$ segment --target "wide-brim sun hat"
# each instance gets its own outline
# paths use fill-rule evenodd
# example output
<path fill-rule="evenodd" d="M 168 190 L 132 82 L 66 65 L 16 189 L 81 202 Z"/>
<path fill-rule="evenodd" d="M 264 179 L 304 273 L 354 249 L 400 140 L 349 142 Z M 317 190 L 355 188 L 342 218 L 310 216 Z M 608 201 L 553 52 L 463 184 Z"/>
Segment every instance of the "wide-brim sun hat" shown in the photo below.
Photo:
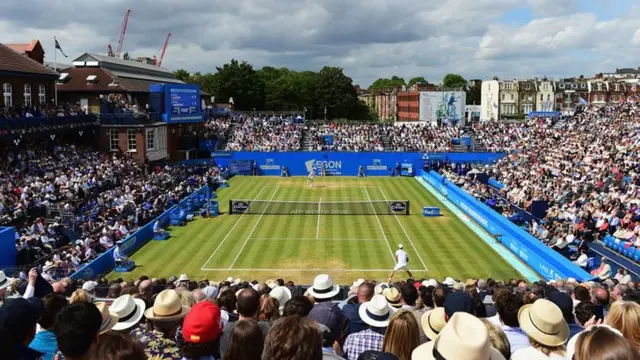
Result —
<path fill-rule="evenodd" d="M 433 341 L 439 334 L 442 330 L 446 324 L 445 316 L 445 312 L 443 307 L 438 307 L 423 314 L 421 318 L 421 323 L 423 330 L 425 334 L 429 339 Z"/>
<path fill-rule="evenodd" d="M 101 313 L 102 321 L 99 331 L 99 334 L 104 334 L 108 332 L 113 329 L 113 328 L 117 323 L 119 319 L 118 315 L 111 314 L 106 303 L 102 302 L 98 302 L 94 304 L 98 309 Z"/>
<path fill-rule="evenodd" d="M 4 272 L 5 271 L 0 271 L 0 290 L 3 289 L 8 288 L 12 283 L 14 279 L 6 276 Z"/>
<path fill-rule="evenodd" d="M 378 328 L 383 328 L 388 326 L 391 316 L 396 310 L 390 306 L 384 296 L 380 295 L 374 295 L 370 301 L 362 304 L 358 309 L 360 319 L 368 325 Z"/>
<path fill-rule="evenodd" d="M 567 342 L 569 334 L 569 327 L 564 318 L 562 312 L 559 307 L 549 300 L 544 299 L 540 299 L 531 304 L 525 305 L 521 307 L 518 313 L 518 318 L 521 330 L 529 337 L 540 344 L 550 347 L 555 347 L 563 345 Z"/>
<path fill-rule="evenodd" d="M 119 317 L 118 322 L 114 325 L 113 330 L 119 331 L 128 329 L 140 322 L 144 314 L 146 307 L 144 300 L 135 298 L 128 294 L 119 297 L 113 302 L 109 308 L 110 313 Z"/>
<path fill-rule="evenodd" d="M 269 294 L 269 296 L 277 300 L 278 300 L 280 310 L 283 310 L 285 303 L 291 299 L 292 298 L 292 294 L 290 290 L 286 287 L 282 286 L 277 286 L 271 290 Z"/>
<path fill-rule="evenodd" d="M 385 298 L 389 305 L 395 308 L 401 308 L 402 306 L 402 298 L 400 293 L 395 287 L 391 287 L 384 290 L 383 290 L 382 294 Z"/>
<path fill-rule="evenodd" d="M 307 289 L 307 292 L 312 296 L 317 299 L 329 299 L 337 295 L 340 291 L 339 285 L 334 285 L 332 280 L 330 276 L 326 274 L 322 274 L 317 276 L 314 280 L 313 286 Z"/>
<path fill-rule="evenodd" d="M 491 346 L 488 330 L 483 322 L 478 319 L 474 316 L 466 313 L 456 313 L 442 330 L 437 338 L 434 340 L 419 346 L 412 352 L 411 360 L 439 360 L 443 359 L 452 360 L 505 360 L 504 356 L 497 350 Z"/>
<path fill-rule="evenodd" d="M 144 315 L 148 320 L 155 321 L 173 321 L 183 319 L 189 311 L 190 307 L 182 305 L 180 298 L 175 290 L 168 289 L 161 292 L 157 295 L 153 306 L 145 311 Z"/>

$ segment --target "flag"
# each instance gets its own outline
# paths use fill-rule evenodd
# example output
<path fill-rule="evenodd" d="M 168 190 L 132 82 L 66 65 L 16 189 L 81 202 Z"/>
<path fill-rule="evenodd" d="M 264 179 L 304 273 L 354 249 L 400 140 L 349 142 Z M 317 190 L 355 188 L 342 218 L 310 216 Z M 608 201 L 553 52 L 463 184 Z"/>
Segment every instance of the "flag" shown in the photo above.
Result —
<path fill-rule="evenodd" d="M 64 57 L 68 57 L 64 52 L 61 47 L 59 43 L 55 37 L 54 36 L 55 45 L 55 49 L 60 51 L 64 56 Z"/>
<path fill-rule="evenodd" d="M 582 105 L 587 105 L 588 103 L 584 98 L 580 97 L 579 100 L 579 104 Z"/>

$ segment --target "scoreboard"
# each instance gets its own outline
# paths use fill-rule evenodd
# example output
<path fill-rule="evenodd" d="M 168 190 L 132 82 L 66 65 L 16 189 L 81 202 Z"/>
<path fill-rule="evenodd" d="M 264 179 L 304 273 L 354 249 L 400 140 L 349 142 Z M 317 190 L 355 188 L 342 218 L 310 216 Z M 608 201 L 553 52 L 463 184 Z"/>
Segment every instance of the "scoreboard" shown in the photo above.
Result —
<path fill-rule="evenodd" d="M 161 113 L 163 121 L 169 124 L 204 123 L 204 114 L 201 108 L 201 93 L 199 85 L 187 84 L 152 84 L 150 87 L 150 104 L 153 111 Z"/>
<path fill-rule="evenodd" d="M 169 88 L 170 96 L 170 107 L 172 115 L 191 114 L 195 114 L 199 112 L 198 110 L 200 106 L 199 91 L 198 89 L 188 88 Z"/>

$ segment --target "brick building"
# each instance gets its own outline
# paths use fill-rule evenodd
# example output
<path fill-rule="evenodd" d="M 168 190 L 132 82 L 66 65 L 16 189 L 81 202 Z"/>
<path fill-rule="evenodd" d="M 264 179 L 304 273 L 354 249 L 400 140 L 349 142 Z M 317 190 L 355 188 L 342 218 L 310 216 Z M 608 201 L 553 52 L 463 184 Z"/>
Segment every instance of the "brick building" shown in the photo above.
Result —
<path fill-rule="evenodd" d="M 11 108 L 51 104 L 54 102 L 56 73 L 48 69 L 43 65 L 44 51 L 38 40 L 34 40 L 29 44 L 10 44 L 6 45 L 0 44 L 0 96 L 0 106 Z"/>
<path fill-rule="evenodd" d="M 397 115 L 397 121 L 419 121 L 420 109 L 420 92 L 437 91 L 437 86 L 433 84 L 426 84 L 416 83 L 407 91 L 402 91 L 398 92 L 396 97 Z"/>

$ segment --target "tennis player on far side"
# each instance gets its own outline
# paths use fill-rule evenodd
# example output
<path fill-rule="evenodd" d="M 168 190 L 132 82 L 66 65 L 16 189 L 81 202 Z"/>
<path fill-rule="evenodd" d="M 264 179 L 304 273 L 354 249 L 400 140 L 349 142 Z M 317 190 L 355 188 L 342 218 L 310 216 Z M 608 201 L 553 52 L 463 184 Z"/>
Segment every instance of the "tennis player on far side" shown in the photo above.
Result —
<path fill-rule="evenodd" d="M 314 168 L 312 168 L 308 176 L 308 181 L 310 189 L 311 188 L 313 188 L 314 178 L 316 169 Z"/>
<path fill-rule="evenodd" d="M 391 282 L 393 277 L 397 271 L 402 270 L 406 271 L 411 279 L 413 276 L 408 267 L 408 261 L 409 263 L 408 253 L 403 249 L 403 245 L 399 243 L 398 248 L 395 254 L 395 258 L 396 264 L 389 278 L 389 283 Z"/>

